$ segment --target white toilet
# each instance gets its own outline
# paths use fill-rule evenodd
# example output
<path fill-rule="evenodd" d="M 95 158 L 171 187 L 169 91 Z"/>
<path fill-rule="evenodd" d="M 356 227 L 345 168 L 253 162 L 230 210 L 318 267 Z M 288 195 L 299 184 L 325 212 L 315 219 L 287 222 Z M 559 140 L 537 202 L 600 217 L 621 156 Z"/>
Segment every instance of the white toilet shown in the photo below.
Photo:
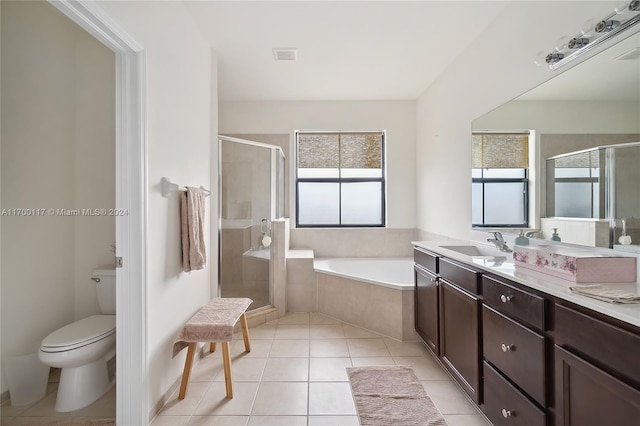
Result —
<path fill-rule="evenodd" d="M 92 278 L 96 285 L 99 304 L 103 315 L 96 315 L 85 318 L 65 326 L 49 334 L 42 342 L 39 352 L 39 358 L 44 364 L 62 369 L 55 408 L 59 412 L 75 411 L 91 404 L 107 392 L 115 383 L 115 378 L 110 381 L 107 363 L 115 354 L 116 344 L 116 282 L 115 269 L 94 270 Z"/>

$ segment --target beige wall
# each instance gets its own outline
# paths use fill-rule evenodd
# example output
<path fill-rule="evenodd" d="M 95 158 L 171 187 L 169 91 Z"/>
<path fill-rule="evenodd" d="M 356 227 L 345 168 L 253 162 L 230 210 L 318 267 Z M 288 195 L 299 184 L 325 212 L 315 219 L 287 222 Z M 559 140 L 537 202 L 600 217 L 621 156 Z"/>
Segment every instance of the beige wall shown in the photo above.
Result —
<path fill-rule="evenodd" d="M 2 131 L 2 208 L 74 209 L 113 208 L 115 192 L 114 54 L 45 2 L 2 2 L 2 107 L 4 124 Z M 2 222 L 5 231 L 2 236 L 2 355 L 23 350 L 56 329 L 73 321 L 99 312 L 95 284 L 90 280 L 92 268 L 114 263 L 109 245 L 115 241 L 115 222 L 113 217 L 64 217 L 56 215 L 21 217 L 3 215 Z M 3 380 L 1 388 L 4 392 L 7 387 Z"/>
<path fill-rule="evenodd" d="M 268 102 L 220 102 L 220 132 L 224 134 L 251 133 L 286 133 L 291 135 L 290 147 L 293 147 L 293 134 L 295 130 L 314 129 L 385 129 L 387 137 L 386 141 L 387 171 L 387 225 L 392 228 L 413 228 L 415 224 L 415 160 L 414 156 L 415 136 L 415 101 L 312 101 Z M 294 206 L 294 187 L 289 192 L 290 205 Z M 290 170 L 290 180 L 295 171 Z"/>
<path fill-rule="evenodd" d="M 472 121 L 552 77 L 554 72 L 533 64 L 537 52 L 555 46 L 557 39 L 563 35 L 580 29 L 587 19 L 608 14 L 613 9 L 613 1 L 585 2 L 577 9 L 575 1 L 557 2 L 515 2 L 509 5 L 499 17 L 499 23 L 489 26 L 447 69 L 417 100 L 417 144 L 416 148 L 417 224 L 423 235 L 436 234 L 456 238 L 467 239 L 474 234 L 470 230 L 471 213 L 471 161 L 470 134 Z"/>
<path fill-rule="evenodd" d="M 182 186 L 205 186 L 213 191 L 206 204 L 207 220 L 205 224 L 205 235 L 217 234 L 211 227 L 211 217 L 217 218 L 217 170 L 211 169 L 212 160 L 217 161 L 217 155 L 212 148 L 212 135 L 217 135 L 217 72 L 215 55 L 181 2 L 117 2 L 106 1 L 97 3 L 143 47 L 146 60 L 146 120 L 148 151 L 147 171 L 148 185 L 148 278 L 147 287 L 149 386 L 148 397 L 151 411 L 155 409 L 179 378 L 184 362 L 184 352 L 171 359 L 173 340 L 180 329 L 199 307 L 208 301 L 216 285 L 217 269 L 217 242 L 209 237 L 206 241 L 208 260 L 206 269 L 187 273 L 181 272 L 181 253 L 179 227 L 179 198 L 176 193 L 165 199 L 160 192 L 160 179 L 166 177 Z"/>

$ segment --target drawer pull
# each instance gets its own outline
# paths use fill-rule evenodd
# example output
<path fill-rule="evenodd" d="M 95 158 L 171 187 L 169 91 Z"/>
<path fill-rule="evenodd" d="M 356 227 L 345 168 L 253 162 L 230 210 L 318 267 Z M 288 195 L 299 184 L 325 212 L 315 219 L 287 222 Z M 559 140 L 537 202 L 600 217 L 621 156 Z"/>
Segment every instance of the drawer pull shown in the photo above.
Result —
<path fill-rule="evenodd" d="M 501 346 L 502 351 L 505 352 L 511 351 L 515 351 L 515 345 L 508 345 L 503 343 Z"/>
<path fill-rule="evenodd" d="M 515 417 L 515 411 L 508 410 L 506 409 L 502 409 L 501 413 L 504 418 Z"/>
<path fill-rule="evenodd" d="M 503 294 L 503 295 L 500 296 L 500 300 L 504 303 L 506 303 L 512 300 L 513 296 L 508 296 Z"/>

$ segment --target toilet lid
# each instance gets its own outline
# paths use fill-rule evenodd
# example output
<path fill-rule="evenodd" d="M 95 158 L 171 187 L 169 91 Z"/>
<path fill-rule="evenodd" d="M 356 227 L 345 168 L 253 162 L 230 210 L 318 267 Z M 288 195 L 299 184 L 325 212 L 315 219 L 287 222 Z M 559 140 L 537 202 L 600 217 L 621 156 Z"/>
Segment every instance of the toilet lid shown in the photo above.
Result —
<path fill-rule="evenodd" d="M 94 315 L 67 325 L 48 335 L 42 342 L 42 350 L 46 352 L 56 352 L 69 350 L 84 346 L 107 337 L 115 333 L 116 323 L 116 315 Z"/>

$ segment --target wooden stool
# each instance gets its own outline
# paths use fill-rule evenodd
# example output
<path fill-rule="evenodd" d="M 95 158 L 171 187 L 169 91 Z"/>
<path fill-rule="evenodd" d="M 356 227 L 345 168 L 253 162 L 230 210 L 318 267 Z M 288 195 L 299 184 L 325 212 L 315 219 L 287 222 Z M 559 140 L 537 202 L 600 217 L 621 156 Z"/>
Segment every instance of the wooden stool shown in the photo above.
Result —
<path fill-rule="evenodd" d="M 187 346 L 188 349 L 178 398 L 183 400 L 186 395 L 191 370 L 198 342 L 210 342 L 210 352 L 215 352 L 216 342 L 222 342 L 222 354 L 225 378 L 226 396 L 229 399 L 233 398 L 233 390 L 229 344 L 232 340 L 234 325 L 240 319 L 246 353 L 251 351 L 250 341 L 245 309 L 253 302 L 249 298 L 214 298 L 197 312 L 185 325 L 174 342 L 173 357 Z"/>

